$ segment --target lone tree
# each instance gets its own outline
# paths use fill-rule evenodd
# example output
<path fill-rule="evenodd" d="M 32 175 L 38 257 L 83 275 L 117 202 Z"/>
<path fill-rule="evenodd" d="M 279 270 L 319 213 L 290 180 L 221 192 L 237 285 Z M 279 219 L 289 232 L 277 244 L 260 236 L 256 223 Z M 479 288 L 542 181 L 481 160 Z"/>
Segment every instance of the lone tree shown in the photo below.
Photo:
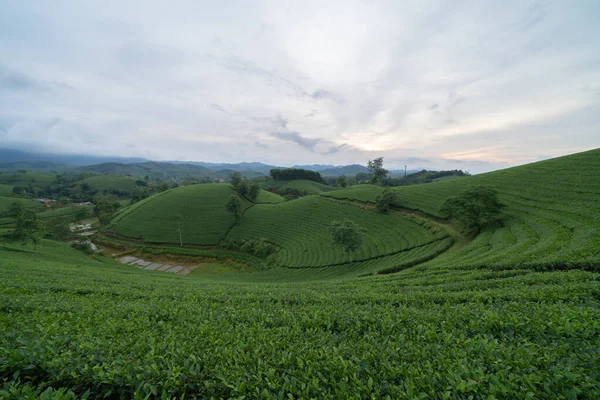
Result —
<path fill-rule="evenodd" d="M 238 223 L 241 216 L 241 202 L 239 197 L 234 195 L 231 195 L 228 200 L 227 204 L 226 205 L 226 210 L 234 215 L 234 216 L 236 223 Z"/>
<path fill-rule="evenodd" d="M 250 185 L 248 191 L 247 196 L 250 200 L 255 201 L 257 198 L 260 191 L 260 187 L 258 183 L 254 183 Z"/>
<path fill-rule="evenodd" d="M 465 233 L 470 234 L 477 234 L 485 227 L 498 220 L 503 206 L 498 200 L 497 195 L 497 191 L 487 186 L 475 186 L 461 192 L 456 196 L 450 197 L 445 200 L 440 210 L 450 218 L 456 221 Z"/>
<path fill-rule="evenodd" d="M 346 188 L 348 184 L 348 180 L 347 180 L 346 176 L 340 176 L 337 180 L 338 185 L 343 188 Z"/>
<path fill-rule="evenodd" d="M 353 221 L 347 218 L 341 221 L 335 220 L 330 223 L 329 230 L 334 246 L 342 247 L 344 251 L 348 252 L 350 257 L 350 262 L 352 262 L 352 252 L 358 249 L 362 243 L 362 237 L 365 231 L 365 230 Z"/>
<path fill-rule="evenodd" d="M 376 183 L 381 185 L 383 181 L 386 177 L 389 171 L 383 168 L 383 157 L 380 157 L 368 162 L 367 168 L 370 170 L 372 177 L 372 183 Z"/>
<path fill-rule="evenodd" d="M 378 212 L 386 213 L 390 210 L 396 199 L 396 193 L 391 190 L 390 188 L 386 188 L 377 196 L 375 200 L 376 208 Z"/>
<path fill-rule="evenodd" d="M 73 219 L 76 224 L 78 224 L 84 220 L 89 217 L 89 211 L 84 207 L 80 207 L 76 212 Z"/>
<path fill-rule="evenodd" d="M 16 219 L 16 226 L 10 237 L 15 241 L 19 241 L 24 245 L 31 241 L 34 245 L 34 254 L 37 253 L 37 245 L 41 240 L 43 236 L 43 225 L 41 224 L 37 215 L 34 210 L 26 210 Z"/>

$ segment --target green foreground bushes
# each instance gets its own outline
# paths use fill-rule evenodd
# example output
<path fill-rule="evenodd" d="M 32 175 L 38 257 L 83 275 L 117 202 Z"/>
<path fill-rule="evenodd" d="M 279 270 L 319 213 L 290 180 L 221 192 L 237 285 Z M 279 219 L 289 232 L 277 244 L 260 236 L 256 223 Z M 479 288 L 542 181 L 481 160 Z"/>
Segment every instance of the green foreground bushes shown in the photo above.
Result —
<path fill-rule="evenodd" d="M 600 394 L 600 338 L 599 275 L 583 271 L 540 273 L 529 271 L 443 270 L 405 271 L 398 274 L 350 280 L 294 284 L 238 283 L 189 278 L 90 260 L 59 244 L 44 242 L 35 262 L 29 252 L 0 251 L 0 398 L 38 397 L 62 392 L 101 398 L 364 398 L 598 398 Z"/>

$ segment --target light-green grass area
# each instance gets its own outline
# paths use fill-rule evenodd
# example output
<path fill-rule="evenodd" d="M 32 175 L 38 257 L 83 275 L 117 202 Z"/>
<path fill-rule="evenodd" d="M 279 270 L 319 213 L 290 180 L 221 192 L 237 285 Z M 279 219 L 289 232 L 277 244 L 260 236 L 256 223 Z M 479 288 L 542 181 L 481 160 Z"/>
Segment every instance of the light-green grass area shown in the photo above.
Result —
<path fill-rule="evenodd" d="M 130 238 L 142 239 L 146 242 L 179 244 L 179 229 L 177 221 L 177 215 L 182 215 L 182 237 L 185 244 L 202 245 L 216 245 L 223 239 L 235 223 L 234 215 L 226 211 L 225 205 L 229 197 L 238 194 L 227 184 L 214 184 L 193 185 L 165 191 L 136 203 L 122 211 L 113 219 L 108 231 Z M 242 197 L 241 202 L 243 210 L 251 206 L 251 202 Z"/>
<path fill-rule="evenodd" d="M 460 251 L 444 259 L 448 266 L 462 265 L 501 268 L 596 268 L 600 265 L 600 149 L 460 179 L 405 187 L 393 188 L 397 195 L 396 205 L 444 218 L 440 208 L 445 199 L 475 185 L 486 185 L 498 190 L 500 200 L 505 206 L 502 217 L 502 225 L 488 228 Z M 352 188 L 321 194 L 331 198 L 373 202 L 383 188 L 373 186 L 356 186 Z"/>
<path fill-rule="evenodd" d="M 310 194 L 316 194 L 330 191 L 338 189 L 321 183 L 309 180 L 274 180 L 270 179 L 260 185 L 264 189 L 272 188 L 277 190 L 280 189 L 293 189 Z"/>
<path fill-rule="evenodd" d="M 63 244 L 43 240 L 36 255 L 29 246 L 0 244 L 0 387 L 0 398 L 29 398 L 178 398 L 193 399 L 218 398 L 354 398 L 509 399 L 600 398 L 600 306 L 599 274 L 580 270 L 546 272 L 518 269 L 502 271 L 456 268 L 411 268 L 395 274 L 359 278 L 289 283 L 247 282 L 258 274 L 203 274 L 193 277 L 141 270 L 100 257 L 91 258 Z"/>
<path fill-rule="evenodd" d="M 81 181 L 81 183 L 85 183 L 89 185 L 91 189 L 100 191 L 107 190 L 120 190 L 128 192 L 133 192 L 135 185 L 136 180 L 133 178 L 125 176 L 101 175 L 89 177 Z"/>

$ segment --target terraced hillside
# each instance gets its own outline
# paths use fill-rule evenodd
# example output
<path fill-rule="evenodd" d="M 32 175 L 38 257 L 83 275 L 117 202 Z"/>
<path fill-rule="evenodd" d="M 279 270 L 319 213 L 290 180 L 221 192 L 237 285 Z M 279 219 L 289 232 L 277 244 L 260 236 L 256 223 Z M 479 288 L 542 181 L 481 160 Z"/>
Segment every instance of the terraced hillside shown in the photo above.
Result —
<path fill-rule="evenodd" d="M 230 195 L 236 193 L 228 184 L 202 184 L 169 190 L 143 200 L 127 208 L 116 216 L 108 230 L 115 233 L 129 238 L 142 239 L 146 242 L 179 244 L 179 234 L 176 215 L 180 214 L 183 218 L 183 240 L 185 244 L 204 245 L 216 245 L 223 239 L 235 222 L 234 216 L 226 211 L 225 205 Z M 252 203 L 242 199 L 242 208 L 246 210 Z"/>
<path fill-rule="evenodd" d="M 112 189 L 120 190 L 132 193 L 135 187 L 135 179 L 125 176 L 103 175 L 98 176 L 89 177 L 80 182 L 89 185 L 91 189 L 100 191 Z"/>
<path fill-rule="evenodd" d="M 294 268 L 320 267 L 351 262 L 350 255 L 332 246 L 328 228 L 331 221 L 346 218 L 350 218 L 366 230 L 362 245 L 353 256 L 354 262 L 381 257 L 429 244 L 446 238 L 447 234 L 442 231 L 432 232 L 413 220 L 399 215 L 384 215 L 357 207 L 319 198 L 314 196 L 309 196 L 300 199 L 274 205 L 257 205 L 247 210 L 240 223 L 232 229 L 227 238 L 234 240 L 250 239 L 263 237 L 280 247 L 278 255 L 279 261 L 283 266 Z"/>
<path fill-rule="evenodd" d="M 162 272 L 143 271 L 102 258 L 92 259 L 60 243 L 42 241 L 37 255 L 20 246 L 0 244 L 0 377 L 0 398 L 85 398 L 176 398 L 195 399 L 218 398 L 317 398 L 548 399 L 592 399 L 600 397 L 600 339 L 599 274 L 584 271 L 536 272 L 529 270 L 496 271 L 484 270 L 430 270 L 410 269 L 397 274 L 357 279 L 294 284 L 247 283 L 255 274 L 223 274 L 219 279 L 187 278 Z"/>
<path fill-rule="evenodd" d="M 474 185 L 488 185 L 498 190 L 500 201 L 505 205 L 503 226 L 486 230 L 462 250 L 435 262 L 437 266 L 502 268 L 544 268 L 599 267 L 600 260 L 600 149 L 465 178 L 395 189 L 398 195 L 397 205 L 424 212 L 437 217 L 446 217 L 439 209 L 446 198 Z M 372 186 L 358 187 L 322 194 L 334 198 L 372 202 L 382 189 Z"/>
<path fill-rule="evenodd" d="M 283 189 L 293 189 L 310 194 L 316 194 L 329 191 L 336 190 L 336 188 L 320 183 L 314 181 L 308 180 L 269 180 L 261 184 L 261 188 L 266 189 L 272 189 L 276 190 Z"/>

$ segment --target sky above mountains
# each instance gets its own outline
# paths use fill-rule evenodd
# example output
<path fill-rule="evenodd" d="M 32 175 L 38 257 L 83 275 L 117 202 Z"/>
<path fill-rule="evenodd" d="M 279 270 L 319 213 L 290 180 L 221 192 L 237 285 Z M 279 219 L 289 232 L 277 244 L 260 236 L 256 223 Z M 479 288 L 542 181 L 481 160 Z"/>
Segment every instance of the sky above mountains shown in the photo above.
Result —
<path fill-rule="evenodd" d="M 147 158 L 158 160 L 200 160 L 212 162 L 260 161 L 280 165 L 307 164 L 363 164 L 382 155 L 388 168 L 464 168 L 476 173 L 600 147 L 600 1 L 308 1 L 297 2 L 263 1 L 212 2 L 196 1 L 149 2 L 145 1 L 55 1 L 3 2 L 0 14 L 0 135 L 0 147 L 30 150 Z"/>

